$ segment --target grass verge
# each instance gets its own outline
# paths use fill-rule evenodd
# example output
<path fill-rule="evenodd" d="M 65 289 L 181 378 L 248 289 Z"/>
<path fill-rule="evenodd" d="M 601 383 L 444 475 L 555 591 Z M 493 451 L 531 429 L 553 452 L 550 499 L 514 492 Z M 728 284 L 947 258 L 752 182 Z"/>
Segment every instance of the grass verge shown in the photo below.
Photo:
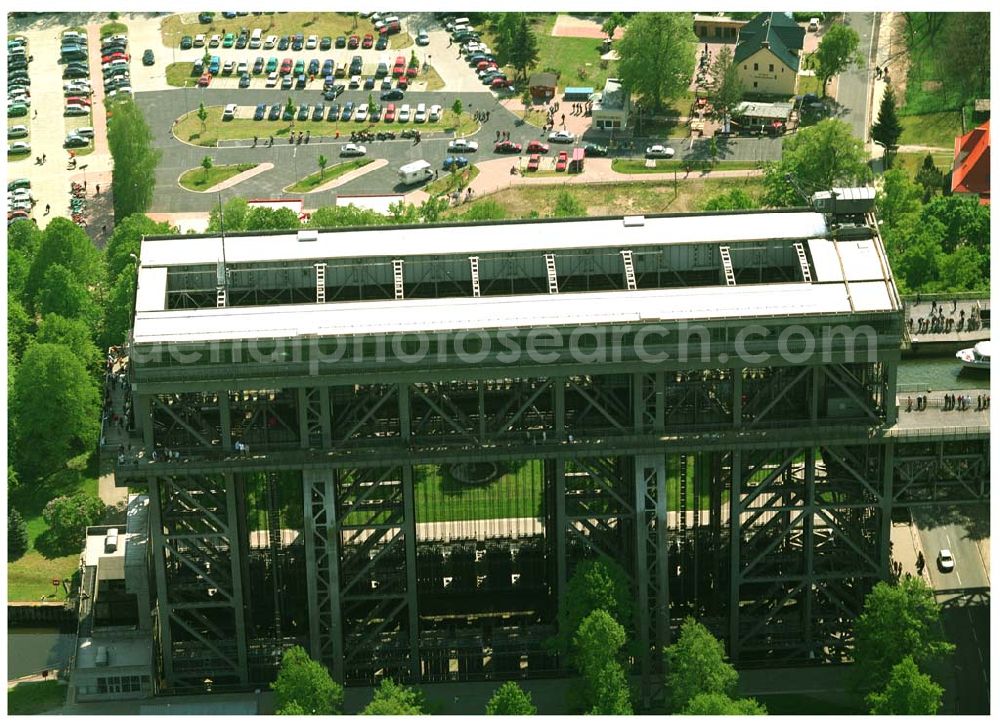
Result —
<path fill-rule="evenodd" d="M 67 691 L 67 684 L 53 680 L 38 682 L 23 682 L 8 690 L 8 715 L 34 715 L 58 708 L 65 704 Z"/>
<path fill-rule="evenodd" d="M 898 143 L 902 145 L 919 145 L 953 149 L 956 136 L 962 135 L 961 113 L 956 111 L 939 112 L 899 117 L 903 130 Z"/>
<path fill-rule="evenodd" d="M 361 157 L 329 167 L 324 172 L 318 171 L 285 188 L 284 191 L 294 193 L 310 193 L 318 187 L 344 175 L 349 172 L 366 166 L 375 160 L 368 157 Z"/>
<path fill-rule="evenodd" d="M 426 81 L 426 91 L 430 92 L 439 90 L 444 88 L 445 84 L 443 80 L 434 68 L 430 67 L 425 75 Z"/>
<path fill-rule="evenodd" d="M 165 72 L 165 77 L 168 85 L 178 87 L 194 87 L 197 83 L 197 77 L 192 76 L 193 62 L 178 62 L 167 65 Z"/>
<path fill-rule="evenodd" d="M 699 169 L 705 166 L 706 162 L 702 160 L 656 159 L 656 167 L 647 167 L 644 159 L 625 159 L 619 158 L 612 160 L 612 169 L 618 173 L 635 174 L 662 173 L 676 170 L 681 171 L 685 170 L 685 165 L 692 169 Z M 711 170 L 752 170 L 758 168 L 758 163 L 754 161 L 731 161 L 721 160 L 710 166 Z"/>
<path fill-rule="evenodd" d="M 113 21 L 101 26 L 100 31 L 100 36 L 102 39 L 108 36 L 118 34 L 128 34 L 128 26 L 123 23 Z"/>
<path fill-rule="evenodd" d="M 222 122 L 222 106 L 205 107 L 208 113 L 204 129 L 194 110 L 178 119 L 174 132 L 180 140 L 200 146 L 215 146 L 221 140 L 236 140 L 258 138 L 265 139 L 269 136 L 286 137 L 291 130 L 309 130 L 312 136 L 323 135 L 331 137 L 338 133 L 341 137 L 350 135 L 352 130 L 394 130 L 408 127 L 417 128 L 423 133 L 444 131 L 464 135 L 470 134 L 478 128 L 478 124 L 465 112 L 459 119 L 451 110 L 445 110 L 440 121 L 433 123 L 414 124 L 384 123 L 372 124 L 349 121 L 271 121 L 265 120 L 257 121 L 244 117 Z M 252 116 L 252 111 L 247 107 L 241 107 L 236 115 Z"/>
<path fill-rule="evenodd" d="M 804 75 L 798 75 L 797 95 L 803 95 L 812 93 L 818 96 L 822 96 L 822 83 L 820 78 L 814 75 L 810 76 Z"/>
<path fill-rule="evenodd" d="M 898 153 L 893 155 L 891 168 L 894 170 L 899 169 L 905 171 L 908 176 L 912 178 L 922 166 L 927 153 L 912 152 L 914 153 Z M 931 153 L 935 166 L 943 172 L 947 172 L 953 161 L 952 153 Z"/>
<path fill-rule="evenodd" d="M 300 32 L 305 35 L 332 36 L 357 34 L 374 33 L 371 23 L 353 13 L 317 12 L 284 12 L 280 13 L 266 13 L 260 16 L 249 16 L 226 19 L 218 12 L 210 24 L 199 23 L 195 14 L 174 14 L 164 19 L 161 25 L 161 33 L 165 45 L 178 45 L 183 35 L 210 34 L 229 32 L 238 32 L 240 27 L 262 28 L 264 35 L 293 35 Z M 395 44 L 390 38 L 390 48 L 403 47 Z M 193 21 L 185 23 L 184 18 Z"/>
<path fill-rule="evenodd" d="M 182 174 L 179 180 L 179 185 L 186 189 L 199 192 L 204 191 L 243 172 L 256 168 L 257 164 L 249 163 L 214 166 L 207 170 L 202 167 L 188 170 Z"/>
<path fill-rule="evenodd" d="M 448 194 L 458 189 L 459 185 L 466 187 L 479 175 L 479 169 L 474 164 L 454 172 L 445 172 L 445 175 L 424 187 L 424 191 L 432 196 L 439 194 Z"/>
<path fill-rule="evenodd" d="M 531 518 L 541 516 L 544 485 L 544 467 L 541 461 L 531 460 L 526 462 L 501 464 L 505 469 L 502 475 L 490 482 L 482 484 L 463 483 L 453 477 L 448 466 L 423 465 L 414 468 L 414 495 L 418 522 L 459 521 L 492 518 Z"/>

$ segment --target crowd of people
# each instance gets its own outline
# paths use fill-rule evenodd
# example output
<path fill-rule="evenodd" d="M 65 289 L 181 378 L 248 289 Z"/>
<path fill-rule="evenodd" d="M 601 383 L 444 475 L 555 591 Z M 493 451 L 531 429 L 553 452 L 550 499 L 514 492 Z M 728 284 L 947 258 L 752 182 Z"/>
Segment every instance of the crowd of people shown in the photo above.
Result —
<path fill-rule="evenodd" d="M 941 401 L 941 411 L 957 410 L 961 411 L 972 410 L 973 398 L 971 394 L 961 394 L 945 393 Z M 908 396 L 906 401 L 905 412 L 922 411 L 927 410 L 928 396 L 924 395 L 917 395 L 915 401 L 912 396 Z M 990 394 L 977 394 L 976 399 L 975 411 L 979 412 L 988 409 L 990 404 Z"/>
<path fill-rule="evenodd" d="M 951 311 L 945 312 L 945 305 L 932 301 L 930 314 L 926 317 L 920 316 L 916 318 L 909 317 L 908 326 L 910 334 L 947 334 L 953 332 L 974 331 L 984 326 L 981 307 L 978 301 L 971 307 L 967 316 L 965 309 L 958 310 L 958 300 L 953 300 L 951 304 Z"/>

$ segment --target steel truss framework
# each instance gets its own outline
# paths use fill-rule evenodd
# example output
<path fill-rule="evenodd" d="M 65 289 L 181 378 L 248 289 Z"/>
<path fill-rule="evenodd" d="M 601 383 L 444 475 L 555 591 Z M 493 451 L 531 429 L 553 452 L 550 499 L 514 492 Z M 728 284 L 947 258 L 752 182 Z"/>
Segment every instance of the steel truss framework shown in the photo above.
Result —
<path fill-rule="evenodd" d="M 889 526 L 892 507 L 988 500 L 988 439 L 895 437 L 893 427 L 894 360 L 882 363 L 684 370 L 660 368 L 622 374 L 596 372 L 483 380 L 409 378 L 348 385 L 305 379 L 276 380 L 248 391 L 205 385 L 187 392 L 157 392 L 155 384 L 143 385 L 136 394 L 136 420 L 147 451 L 161 444 L 181 451 L 187 462 L 120 467 L 120 483 L 149 486 L 154 503 L 152 520 L 163 676 L 168 690 L 193 689 L 212 683 L 245 687 L 268 682 L 283 647 L 298 641 L 347 682 L 371 682 L 383 676 L 426 681 L 556 673 L 565 667 L 542 646 L 553 630 L 558 601 L 576 563 L 604 555 L 620 563 L 630 577 L 638 606 L 632 630 L 641 647 L 637 667 L 649 684 L 661 666 L 660 653 L 683 616 L 693 614 L 726 640 L 731 658 L 740 664 L 838 661 L 849 651 L 852 623 L 870 587 L 889 573 Z M 537 461 L 542 492 L 531 517 L 498 521 L 487 534 L 464 539 L 456 522 L 460 517 L 499 518 L 484 509 L 437 519 L 433 535 L 422 498 L 428 468 L 457 462 L 502 467 L 513 461 Z M 352 463 L 329 459 L 329 451 L 353 451 Z M 251 447 L 248 457 L 230 453 L 237 440 Z M 302 594 L 286 594 L 298 578 Z"/>

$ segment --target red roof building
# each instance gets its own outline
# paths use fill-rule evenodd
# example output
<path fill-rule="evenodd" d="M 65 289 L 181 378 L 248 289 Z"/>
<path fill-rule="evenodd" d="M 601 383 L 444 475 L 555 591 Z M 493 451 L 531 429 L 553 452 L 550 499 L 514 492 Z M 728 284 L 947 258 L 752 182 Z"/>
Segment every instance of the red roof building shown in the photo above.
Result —
<path fill-rule="evenodd" d="M 957 137 L 955 143 L 955 156 L 952 174 L 952 192 L 958 194 L 975 194 L 979 196 L 981 204 L 990 204 L 990 156 L 989 121 L 986 122 L 963 136 Z"/>

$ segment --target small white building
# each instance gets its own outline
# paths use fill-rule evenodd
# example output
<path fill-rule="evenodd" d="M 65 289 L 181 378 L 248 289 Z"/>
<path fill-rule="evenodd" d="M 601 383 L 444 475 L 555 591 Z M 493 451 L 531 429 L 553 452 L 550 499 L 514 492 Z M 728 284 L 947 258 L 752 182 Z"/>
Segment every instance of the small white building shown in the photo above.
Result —
<path fill-rule="evenodd" d="M 601 129 L 622 129 L 627 128 L 631 107 L 631 101 L 621 83 L 620 79 L 608 78 L 603 91 L 595 95 L 592 106 L 592 123 L 594 128 Z"/>

